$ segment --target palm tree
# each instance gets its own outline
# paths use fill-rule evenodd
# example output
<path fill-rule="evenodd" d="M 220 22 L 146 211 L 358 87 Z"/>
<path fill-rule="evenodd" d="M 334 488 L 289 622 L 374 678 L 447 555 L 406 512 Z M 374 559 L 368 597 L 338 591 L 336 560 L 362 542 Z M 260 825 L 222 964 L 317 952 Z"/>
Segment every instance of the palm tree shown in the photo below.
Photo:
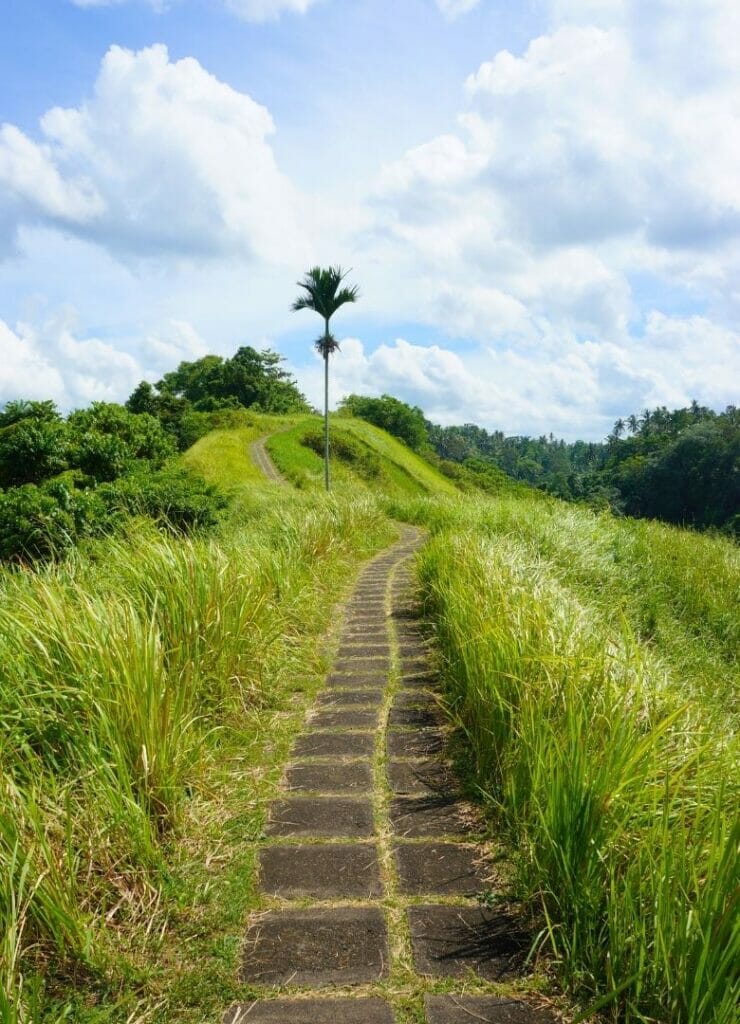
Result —
<path fill-rule="evenodd" d="M 315 311 L 324 319 L 324 333 L 315 343 L 316 348 L 324 358 L 325 368 L 324 435 L 325 463 L 325 481 L 326 491 L 330 490 L 329 453 L 328 384 L 329 378 L 329 356 L 340 347 L 330 331 L 330 320 L 333 315 L 343 304 L 356 302 L 359 294 L 358 286 L 340 287 L 349 272 L 339 267 L 321 268 L 317 266 L 308 271 L 298 285 L 306 292 L 295 300 L 292 306 L 293 311 L 308 309 Z"/>

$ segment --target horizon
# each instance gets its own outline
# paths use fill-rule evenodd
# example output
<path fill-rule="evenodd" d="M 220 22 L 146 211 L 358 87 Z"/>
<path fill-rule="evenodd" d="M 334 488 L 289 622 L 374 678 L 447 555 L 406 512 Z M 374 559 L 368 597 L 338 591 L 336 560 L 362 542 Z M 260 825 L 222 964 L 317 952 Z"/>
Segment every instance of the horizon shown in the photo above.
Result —
<path fill-rule="evenodd" d="M 657 406 L 687 407 L 692 399 L 719 412 L 736 401 L 740 372 L 740 107 L 740 8 L 729 0 L 698 0 L 689 12 L 679 1 L 533 0 L 512 13 L 501 0 L 407 0 L 401 10 L 381 0 L 258 0 L 31 0 L 5 13 L 0 49 L 5 87 L 0 94 L 0 404 L 15 398 L 52 399 L 65 411 L 97 400 L 124 401 L 136 385 L 208 352 L 229 356 L 242 344 L 280 351 L 312 405 L 320 404 L 322 368 L 312 349 L 317 318 L 289 312 L 302 274 L 313 263 L 349 266 L 362 295 L 356 307 L 342 309 L 332 326 L 343 348 L 330 367 L 333 405 L 349 393 L 394 394 L 442 426 L 470 423 L 511 435 L 602 441 L 617 419 Z"/>

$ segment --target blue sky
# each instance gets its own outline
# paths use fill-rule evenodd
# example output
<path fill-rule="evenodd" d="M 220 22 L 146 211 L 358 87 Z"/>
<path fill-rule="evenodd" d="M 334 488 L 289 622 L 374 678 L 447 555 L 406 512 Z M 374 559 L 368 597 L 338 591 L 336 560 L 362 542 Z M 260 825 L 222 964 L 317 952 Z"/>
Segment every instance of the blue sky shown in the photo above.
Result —
<path fill-rule="evenodd" d="M 297 279 L 313 262 L 350 265 L 363 293 L 360 304 L 338 315 L 334 330 L 345 342 L 333 365 L 333 394 L 390 392 L 420 405 L 437 422 L 473 422 L 514 433 L 601 438 L 616 417 L 657 404 L 678 405 L 695 398 L 718 409 L 737 400 L 740 375 L 740 7 L 730 0 L 527 0 L 402 0 L 29 0 L 4 4 L 0 16 L 0 397 L 52 397 L 65 409 L 99 398 L 122 401 L 142 377 L 154 380 L 178 362 L 211 351 L 229 354 L 240 344 L 269 345 L 283 353 L 312 401 L 320 400 L 320 366 L 309 348 L 321 325 L 289 311 Z"/>

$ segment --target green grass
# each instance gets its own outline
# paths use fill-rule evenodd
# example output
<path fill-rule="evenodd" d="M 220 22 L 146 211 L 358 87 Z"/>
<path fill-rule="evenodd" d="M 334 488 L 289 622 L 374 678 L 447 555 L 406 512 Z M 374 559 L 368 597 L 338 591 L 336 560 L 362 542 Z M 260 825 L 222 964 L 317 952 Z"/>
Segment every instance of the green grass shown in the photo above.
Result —
<path fill-rule="evenodd" d="M 392 539 L 394 530 L 371 501 L 307 500 L 286 490 L 261 507 L 242 508 L 216 537 L 188 540 L 167 539 L 142 522 L 132 526 L 128 536 L 106 541 L 61 564 L 36 571 L 5 571 L 0 582 L 0 717 L 5 727 L 0 766 L 3 797 L 0 818 L 0 932 L 3 936 L 0 1022 L 59 1020 L 67 1013 L 74 1021 L 141 1020 L 160 1002 L 168 1020 L 200 1020 L 224 998 L 223 977 L 236 977 L 236 915 L 249 899 L 248 868 L 238 859 L 244 833 L 259 827 L 262 794 L 271 777 L 261 766 L 279 762 L 307 698 L 320 676 L 319 638 L 331 623 L 333 606 L 360 560 Z M 226 856 L 220 896 L 214 897 L 202 861 Z M 231 438 L 209 451 L 228 459 Z"/>
<path fill-rule="evenodd" d="M 250 414 L 239 428 L 212 432 L 184 455 L 184 463 L 232 495 L 231 513 L 216 533 L 187 540 L 165 537 L 144 521 L 51 567 L 0 572 L 0 718 L 5 728 L 0 756 L 0 1024 L 214 1022 L 238 995 L 237 958 L 245 915 L 257 903 L 250 838 L 258 836 L 293 736 L 323 674 L 322 639 L 360 561 L 394 538 L 392 519 L 426 524 L 433 535 L 418 562 L 421 593 L 441 645 L 450 705 L 465 734 L 470 770 L 502 837 L 510 843 L 519 893 L 539 914 L 554 970 L 581 1002 L 624 1024 L 731 1024 L 738 994 L 738 776 L 737 719 L 740 563 L 734 544 L 647 522 L 619 520 L 503 486 L 494 498 L 461 496 L 449 479 L 392 438 L 363 421 L 334 416 L 331 429 L 344 439 L 345 458 L 333 460 L 335 494 L 324 496 L 322 460 L 300 440 L 322 424 L 319 417 L 282 418 Z M 249 457 L 249 443 L 267 434 L 273 459 L 296 488 L 277 488 L 262 479 Z"/>
<path fill-rule="evenodd" d="M 378 473 L 363 475 L 359 469 L 337 458 L 332 459 L 332 480 L 338 492 L 407 495 L 440 494 L 456 494 L 455 486 L 433 467 L 400 442 L 383 431 L 362 420 L 341 416 L 331 418 L 331 431 L 339 435 L 345 434 L 352 438 L 357 448 L 373 455 L 379 467 Z M 300 442 L 308 430 L 323 429 L 320 417 L 307 417 L 288 431 L 275 434 L 268 440 L 268 449 L 277 466 L 295 486 L 308 491 L 317 491 L 323 487 L 323 459 Z"/>
<path fill-rule="evenodd" d="M 242 427 L 213 430 L 193 445 L 182 457 L 183 464 L 200 475 L 210 483 L 218 486 L 231 496 L 243 499 L 268 486 L 262 473 L 250 458 L 249 446 L 258 439 L 289 428 L 299 421 L 297 417 L 276 416 L 246 412 L 241 415 L 245 422 Z"/>
<path fill-rule="evenodd" d="M 738 844 L 740 840 L 737 722 L 730 699 L 737 694 L 740 559 L 733 544 L 649 523 L 620 521 L 561 504 L 509 500 L 390 503 L 397 516 L 431 524 L 436 534 L 420 560 L 421 586 L 443 650 L 450 699 L 468 740 L 478 784 L 513 845 L 521 893 L 542 913 L 543 939 L 566 986 L 613 1021 L 727 1024 L 736 1020 L 740 947 Z"/>

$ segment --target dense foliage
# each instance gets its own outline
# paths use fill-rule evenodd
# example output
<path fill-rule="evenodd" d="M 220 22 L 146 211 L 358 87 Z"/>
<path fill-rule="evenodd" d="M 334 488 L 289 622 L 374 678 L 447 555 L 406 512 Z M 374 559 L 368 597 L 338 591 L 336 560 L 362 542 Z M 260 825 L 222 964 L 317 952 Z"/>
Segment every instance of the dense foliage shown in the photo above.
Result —
<path fill-rule="evenodd" d="M 694 402 L 690 407 L 671 411 L 663 407 L 616 422 L 613 432 L 604 444 L 579 441 L 569 444 L 552 436 L 535 438 L 504 435 L 500 430 L 492 433 L 474 425 L 442 427 L 427 423 L 429 441 L 437 454 L 444 459 L 463 464 L 472 459 L 485 461 L 512 477 L 566 499 L 581 501 L 631 516 L 655 518 L 700 528 L 715 527 L 740 535 L 740 412 L 734 406 L 719 414 Z"/>
<path fill-rule="evenodd" d="M 174 441 L 158 419 L 146 412 L 134 413 L 117 404 L 98 402 L 63 418 L 52 402 L 9 402 L 0 414 L 0 504 L 0 558 L 22 560 L 59 556 L 83 539 L 109 532 L 126 517 L 135 514 L 148 515 L 167 528 L 180 532 L 213 524 L 224 501 L 215 488 L 171 462 L 176 451 Z"/>
<path fill-rule="evenodd" d="M 167 373 L 155 386 L 143 380 L 128 399 L 126 406 L 131 412 L 149 414 L 159 419 L 165 429 L 175 440 L 180 450 L 185 450 L 214 426 L 206 414 L 221 410 L 248 408 L 254 411 L 278 414 L 309 412 L 309 407 L 291 375 L 283 369 L 281 356 L 270 350 L 258 351 L 249 346 L 242 346 L 231 359 L 211 354 L 192 362 L 181 362 L 177 369 Z"/>
<path fill-rule="evenodd" d="M 364 479 L 374 479 L 380 475 L 381 467 L 380 459 L 373 449 L 348 432 L 332 430 L 330 434 L 330 448 L 331 456 L 348 465 Z M 318 455 L 323 456 L 324 450 L 324 434 L 317 428 L 308 428 L 301 437 L 301 444 Z"/>
<path fill-rule="evenodd" d="M 351 394 L 340 403 L 340 411 L 348 415 L 363 419 L 386 431 L 404 442 L 413 450 L 419 452 L 424 451 L 428 446 L 427 427 L 423 412 L 419 407 L 409 405 L 389 395 L 384 395 L 379 398 L 375 398 Z"/>
<path fill-rule="evenodd" d="M 216 427 L 240 427 L 245 408 L 275 413 L 308 411 L 307 405 L 277 353 L 242 347 L 229 360 L 213 354 L 193 362 L 183 362 L 155 385 L 142 380 L 124 406 L 99 401 L 64 418 L 52 401 L 10 400 L 0 412 L 0 560 L 42 559 L 61 555 L 83 539 L 109 532 L 131 515 L 148 515 L 165 528 L 181 533 L 213 525 L 226 500 L 200 476 L 175 465 L 175 457 Z"/>

